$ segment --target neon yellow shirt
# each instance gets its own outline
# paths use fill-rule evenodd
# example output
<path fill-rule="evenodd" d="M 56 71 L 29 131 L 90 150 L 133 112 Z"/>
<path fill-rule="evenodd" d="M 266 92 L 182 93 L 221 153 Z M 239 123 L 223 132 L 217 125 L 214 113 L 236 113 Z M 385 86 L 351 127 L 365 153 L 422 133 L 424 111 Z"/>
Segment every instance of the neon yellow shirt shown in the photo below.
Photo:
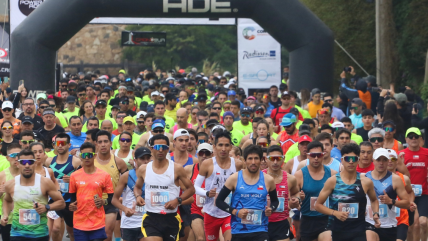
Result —
<path fill-rule="evenodd" d="M 231 132 L 230 130 L 232 141 L 232 142 L 235 146 L 239 146 L 241 141 L 244 136 L 243 132 L 236 129 L 234 127 Z"/>
<path fill-rule="evenodd" d="M 110 120 L 113 124 L 113 131 L 117 129 L 118 127 L 117 123 L 116 122 L 113 118 L 109 117 L 106 114 L 105 119 L 101 120 L 99 120 L 99 129 L 101 129 L 101 125 L 103 120 Z M 87 122 L 83 125 L 82 130 L 82 132 L 86 133 L 87 129 Z"/>
<path fill-rule="evenodd" d="M 135 133 L 133 133 L 132 138 L 131 150 L 132 149 L 136 148 L 135 147 L 138 143 L 140 139 L 141 135 L 139 135 Z M 117 135 L 113 140 L 112 147 L 112 149 L 120 149 L 119 140 L 119 136 L 121 135 Z"/>
<path fill-rule="evenodd" d="M 74 111 L 73 112 L 69 112 L 69 110 L 67 109 L 64 110 L 63 115 L 68 121 L 72 116 L 79 116 L 79 111 L 80 109 L 76 107 Z"/>
<path fill-rule="evenodd" d="M 237 130 L 242 132 L 243 130 L 245 134 L 245 135 L 249 134 L 253 132 L 252 123 L 250 122 L 249 121 L 248 125 L 244 126 L 241 122 L 241 120 L 237 121 L 236 120 L 233 124 L 233 128 Z"/>
<path fill-rule="evenodd" d="M 169 117 L 173 119 L 175 124 L 177 121 L 177 117 L 176 115 L 178 108 L 176 108 L 172 110 L 171 111 L 167 109 L 165 109 L 165 113 L 164 115 Z"/>
<path fill-rule="evenodd" d="M 55 112 L 55 115 L 59 120 L 63 128 L 69 127 L 68 126 L 68 124 L 63 114 L 61 113 Z"/>
<path fill-rule="evenodd" d="M 363 142 L 363 140 L 361 136 L 355 133 L 351 133 L 351 140 L 355 141 L 358 145 L 362 142 Z"/>

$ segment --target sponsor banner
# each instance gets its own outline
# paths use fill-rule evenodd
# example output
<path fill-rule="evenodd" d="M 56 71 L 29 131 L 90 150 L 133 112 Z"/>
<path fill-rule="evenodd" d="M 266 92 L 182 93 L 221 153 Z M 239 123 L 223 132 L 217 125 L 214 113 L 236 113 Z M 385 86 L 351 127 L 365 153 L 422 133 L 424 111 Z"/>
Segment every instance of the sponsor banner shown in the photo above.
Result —
<path fill-rule="evenodd" d="M 8 63 L 0 63 L 0 77 L 10 77 L 10 64 Z"/>
<path fill-rule="evenodd" d="M 161 24 L 168 25 L 235 25 L 236 23 L 235 18 L 221 18 L 217 19 L 201 18 L 114 18 L 105 17 L 101 18 L 95 18 L 89 23 L 94 24 L 152 24 L 163 25 Z"/>
<path fill-rule="evenodd" d="M 281 81 L 281 45 L 260 26 L 250 19 L 238 19 L 237 36 L 238 34 L 238 79 L 240 88 L 244 88 L 248 96 L 253 94 L 248 92 L 251 89 L 255 89 L 268 88 L 272 85 L 279 85 Z"/>
<path fill-rule="evenodd" d="M 166 32 L 137 32 L 123 31 L 121 40 L 122 46 L 162 46 L 162 47 L 166 46 Z"/>
<path fill-rule="evenodd" d="M 17 26 L 30 14 L 41 4 L 45 1 L 43 0 L 10 0 L 10 22 L 11 34 Z"/>

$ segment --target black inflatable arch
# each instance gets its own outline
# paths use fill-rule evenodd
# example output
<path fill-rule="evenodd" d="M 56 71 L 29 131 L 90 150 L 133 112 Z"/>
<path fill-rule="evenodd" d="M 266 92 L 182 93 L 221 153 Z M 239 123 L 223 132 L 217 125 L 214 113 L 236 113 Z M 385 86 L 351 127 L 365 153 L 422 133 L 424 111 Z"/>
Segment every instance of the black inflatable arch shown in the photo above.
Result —
<path fill-rule="evenodd" d="M 298 0 L 46 0 L 15 29 L 11 37 L 11 72 L 12 88 L 17 89 L 19 80 L 23 79 L 30 90 L 44 90 L 53 88 L 55 81 L 55 73 L 56 51 L 95 17 L 144 17 L 185 18 L 251 18 L 261 26 L 290 52 L 290 89 L 297 90 L 317 87 L 324 91 L 330 91 L 332 86 L 334 60 L 333 56 L 334 42 L 332 31 Z"/>

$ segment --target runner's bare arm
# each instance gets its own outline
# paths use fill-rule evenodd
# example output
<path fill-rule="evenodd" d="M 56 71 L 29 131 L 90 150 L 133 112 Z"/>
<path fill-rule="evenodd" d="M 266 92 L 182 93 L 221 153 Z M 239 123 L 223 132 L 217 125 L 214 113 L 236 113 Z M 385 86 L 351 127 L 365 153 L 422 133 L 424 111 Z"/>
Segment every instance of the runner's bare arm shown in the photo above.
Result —
<path fill-rule="evenodd" d="M 240 148 L 243 149 L 242 146 L 243 148 L 244 143 L 248 140 L 250 135 L 245 135 L 241 140 L 240 144 L 239 145 Z"/>
<path fill-rule="evenodd" d="M 244 150 L 245 148 L 253 143 L 251 139 L 247 139 L 244 144 L 243 144 L 241 149 Z"/>
<path fill-rule="evenodd" d="M 54 184 L 57 188 L 56 190 L 59 190 L 59 184 L 56 178 L 55 177 L 53 170 L 51 168 L 47 168 L 50 176 L 50 179 Z"/>
<path fill-rule="evenodd" d="M 335 187 L 336 182 L 336 178 L 337 177 L 333 176 L 329 178 L 328 178 L 324 185 L 323 189 L 321 190 L 316 203 L 315 204 L 315 210 L 320 213 L 327 215 L 334 215 L 334 212 L 337 212 L 323 205 L 327 199 L 328 197 L 333 191 Z"/>
<path fill-rule="evenodd" d="M 13 179 L 5 183 L 5 195 L 3 199 L 2 212 L 2 217 L 1 215 L 2 221 L 2 225 L 4 226 L 7 224 L 10 214 L 12 211 L 14 207 L 13 199 L 12 196 L 14 192 L 15 180 Z"/>
<path fill-rule="evenodd" d="M 244 167 L 244 163 L 240 161 L 235 161 L 235 167 L 237 172 L 243 169 Z"/>
<path fill-rule="evenodd" d="M 332 169 L 331 170 L 331 176 L 333 176 L 337 174 L 338 172 Z"/>
<path fill-rule="evenodd" d="M 64 209 L 66 205 L 61 193 L 58 190 L 58 185 L 55 185 L 50 179 L 43 177 L 42 176 L 41 183 L 42 191 L 43 189 L 45 190 L 44 194 L 50 197 L 54 202 L 50 204 L 50 209 L 49 211 L 56 211 Z M 39 211 L 37 207 L 36 210 L 40 215 L 40 211 L 41 212 L 43 213 L 48 211 L 43 205 L 38 205 L 40 210 Z M 44 207 L 39 207 L 42 206 Z"/>
<path fill-rule="evenodd" d="M 182 200 L 186 200 L 192 197 L 195 193 L 195 189 L 192 183 L 189 178 L 188 179 L 184 169 L 181 165 L 177 164 L 175 164 L 174 169 L 175 167 L 175 172 L 177 175 L 177 179 L 183 184 L 185 189 L 184 190 L 181 196 Z"/>
<path fill-rule="evenodd" d="M 284 164 L 282 166 L 282 170 L 286 171 L 288 174 L 291 174 L 292 168 L 292 166 L 294 162 L 291 160 L 293 159 L 289 160 Z"/>
<path fill-rule="evenodd" d="M 77 170 L 78 167 L 81 166 L 81 162 L 80 158 L 74 157 L 73 156 L 72 163 L 72 164 L 75 170 Z"/>
<path fill-rule="evenodd" d="M 139 167 L 136 174 L 137 174 L 137 179 L 134 188 L 134 195 L 137 197 L 141 197 L 142 193 L 142 188 L 144 184 L 144 173 L 145 175 L 147 165 L 145 164 Z"/>
<path fill-rule="evenodd" d="M 139 149 L 137 148 L 142 147 L 146 146 L 147 140 L 150 134 L 148 133 L 150 132 L 143 134 L 140 138 L 135 148 L 133 149 Z"/>
<path fill-rule="evenodd" d="M 371 202 L 371 207 L 373 211 L 373 213 L 375 212 L 379 213 L 379 202 L 374 189 L 374 185 L 372 181 L 368 178 L 361 178 L 361 182 L 364 190 L 365 190 L 367 195 L 369 198 Z M 375 223 L 375 225 L 373 225 L 377 228 L 380 228 L 381 222 L 380 224 L 379 215 L 373 215 L 373 219 Z"/>
<path fill-rule="evenodd" d="M 121 196 L 127 185 L 129 172 L 122 174 L 121 176 L 115 190 L 111 203 L 116 207 L 125 213 L 126 216 L 132 216 L 134 212 L 132 209 L 128 208 L 122 204 L 119 200 L 119 199 Z"/>
<path fill-rule="evenodd" d="M 409 195 L 409 200 L 410 202 L 414 202 L 415 196 L 415 195 L 412 188 L 410 178 L 404 175 L 404 179 L 406 184 L 405 187 L 406 190 Z"/>
<path fill-rule="evenodd" d="M 306 166 L 306 160 L 302 161 L 298 164 L 297 170 L 301 170 L 302 168 Z M 291 161 L 290 164 L 293 165 L 294 161 Z M 288 161 L 287 163 L 289 163 Z"/>
<path fill-rule="evenodd" d="M 6 176 L 4 171 L 0 172 L 0 199 L 3 198 L 3 194 L 5 193 L 5 186 L 6 180 Z"/>
<path fill-rule="evenodd" d="M 194 157 L 193 158 L 193 164 L 199 163 L 199 162 L 198 158 Z"/>
<path fill-rule="evenodd" d="M 287 178 L 289 193 L 289 197 L 290 199 L 289 204 L 289 208 L 298 208 L 300 205 L 300 200 L 299 202 L 300 196 L 300 194 L 299 189 L 297 185 L 297 181 L 295 177 L 293 175 L 289 174 L 287 174 Z"/>
<path fill-rule="evenodd" d="M 191 165 L 187 165 L 186 167 L 184 167 L 186 174 L 189 179 L 191 178 L 192 172 L 193 169 L 195 164 Z"/>
<path fill-rule="evenodd" d="M 127 166 L 125 162 L 122 158 L 115 156 L 116 160 L 116 163 L 120 173 L 123 174 L 128 171 L 128 170 Z"/>
<path fill-rule="evenodd" d="M 404 184 L 399 176 L 395 174 L 394 173 L 392 177 L 393 179 L 393 185 L 397 194 L 400 199 L 395 202 L 395 206 L 405 209 L 409 209 L 410 205 L 409 196 L 410 196 L 407 192 Z M 391 204 L 392 206 L 392 200 L 387 200 L 387 204 Z M 390 199 L 389 197 L 386 199 Z M 386 194 L 385 191 L 384 194 Z"/>
<path fill-rule="evenodd" d="M 52 157 L 48 157 L 45 162 L 44 165 L 46 167 L 50 167 L 50 165 L 53 159 Z"/>
<path fill-rule="evenodd" d="M 301 170 L 297 171 L 294 175 L 295 179 L 296 178 L 297 187 L 300 191 L 303 187 L 303 172 Z"/>
<path fill-rule="evenodd" d="M 409 178 L 410 176 L 410 174 L 405 164 L 404 163 L 404 158 L 398 158 L 397 161 L 397 171 L 398 171 L 404 175 L 408 176 Z"/>

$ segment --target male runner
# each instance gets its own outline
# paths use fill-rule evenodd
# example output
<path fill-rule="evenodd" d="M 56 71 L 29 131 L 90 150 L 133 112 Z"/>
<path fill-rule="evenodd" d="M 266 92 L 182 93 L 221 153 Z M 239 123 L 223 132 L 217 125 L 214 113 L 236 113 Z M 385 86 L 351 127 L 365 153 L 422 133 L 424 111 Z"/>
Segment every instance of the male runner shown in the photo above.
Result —
<path fill-rule="evenodd" d="M 263 156 L 263 152 L 261 147 L 256 145 L 250 144 L 244 151 L 244 157 L 246 165 L 246 169 L 240 171 L 230 176 L 221 190 L 215 202 L 217 207 L 223 211 L 233 215 L 231 220 L 232 232 L 232 241 L 246 241 L 248 240 L 261 241 L 269 239 L 268 230 L 268 217 L 278 208 L 279 204 L 276 187 L 274 180 L 271 176 L 260 171 L 260 167 Z M 232 200 L 230 205 L 224 201 L 233 190 Z M 270 206 L 267 205 L 267 197 L 268 193 L 270 198 Z"/>
<path fill-rule="evenodd" d="M 333 139 L 331 135 L 327 133 L 321 133 L 316 136 L 315 140 L 321 142 L 319 143 L 323 144 L 324 149 L 323 164 L 324 165 L 337 172 L 341 171 L 340 170 L 340 161 L 332 157 L 331 156 L 330 154 L 333 147 Z M 307 161 L 306 165 L 308 165 L 310 161 Z"/>
<path fill-rule="evenodd" d="M 296 127 L 296 117 L 294 114 L 288 113 L 282 118 L 282 122 L 278 125 L 285 127 L 285 131 L 281 132 L 278 136 L 276 140 L 277 143 L 280 143 L 284 153 L 287 153 L 288 149 L 297 141 L 299 137 L 298 133 L 299 133 L 298 129 Z"/>
<path fill-rule="evenodd" d="M 359 161 L 356 169 L 358 173 L 366 173 L 374 170 L 373 157 L 373 151 L 374 153 L 373 145 L 368 141 L 364 141 L 360 143 L 360 152 Z"/>
<path fill-rule="evenodd" d="M 204 161 L 200 166 L 200 170 L 195 182 L 196 194 L 206 198 L 204 206 L 204 227 L 206 240 L 217 240 L 219 236 L 219 230 L 221 229 L 225 240 L 231 240 L 230 213 L 220 210 L 215 204 L 215 198 L 223 187 L 228 177 L 242 169 L 242 162 L 237 162 L 232 158 L 229 157 L 229 153 L 232 148 L 232 143 L 230 133 L 226 131 L 221 132 L 219 131 L 214 140 L 214 150 L 215 156 L 211 159 Z M 205 190 L 201 187 L 205 180 Z"/>
<path fill-rule="evenodd" d="M 71 174 L 70 179 L 69 193 L 71 197 L 71 202 L 68 209 L 74 213 L 73 218 L 73 231 L 75 240 L 82 241 L 102 241 L 108 238 L 105 231 L 106 219 L 104 208 L 106 201 L 101 197 L 105 193 L 109 194 L 106 202 L 110 204 L 114 191 L 112 181 L 110 175 L 101 169 L 96 167 L 94 163 L 96 155 L 95 150 L 95 144 L 85 142 L 80 148 L 80 157 L 82 168 Z"/>
<path fill-rule="evenodd" d="M 302 241 L 323 240 L 330 240 L 331 232 L 327 229 L 329 216 L 316 212 L 314 206 L 317 201 L 319 194 L 328 178 L 337 173 L 337 172 L 324 165 L 323 164 L 324 147 L 323 144 L 317 141 L 312 141 L 307 148 L 308 152 L 307 154 L 309 161 L 309 165 L 305 166 L 300 170 L 295 173 L 298 189 L 303 191 L 305 194 L 305 198 L 303 199 L 300 211 L 302 214 L 300 221 L 300 236 L 296 234 Z M 328 205 L 328 202 L 324 205 Z"/>
<path fill-rule="evenodd" d="M 373 214 L 369 207 L 370 201 L 368 198 L 368 211 L 365 218 L 367 223 L 366 230 L 367 240 L 376 240 L 395 241 L 397 234 L 397 222 L 395 210 L 396 207 L 404 209 L 410 208 L 410 204 L 408 194 L 400 177 L 387 169 L 390 159 L 390 153 L 385 148 L 378 148 L 373 155 L 373 160 L 375 168 L 374 170 L 362 175 L 373 181 L 377 198 L 380 200 L 379 207 L 379 212 L 381 225 L 379 229 L 374 228 Z M 399 200 L 395 199 L 399 196 Z"/>
<path fill-rule="evenodd" d="M 70 138 L 69 134 L 63 133 L 59 133 L 55 138 L 55 143 L 54 147 L 57 151 L 58 155 L 52 158 L 50 157 L 46 159 L 45 166 L 51 168 L 59 184 L 59 188 L 66 203 L 66 207 L 62 210 L 56 211 L 57 215 L 62 218 L 54 220 L 53 226 L 52 239 L 54 241 L 61 241 L 62 239 L 63 233 L 61 233 L 61 227 L 65 220 L 67 232 L 70 236 L 70 240 L 74 241 L 73 228 L 73 212 L 69 211 L 70 199 L 70 195 L 68 192 L 70 179 L 70 175 L 81 165 L 80 159 L 70 154 L 69 149 L 71 147 Z"/>
<path fill-rule="evenodd" d="M 268 168 L 262 171 L 275 178 L 274 179 L 276 186 L 277 194 L 279 201 L 278 209 L 269 217 L 269 223 L 268 227 L 269 233 L 269 240 L 276 241 L 289 240 L 291 235 L 289 231 L 290 225 L 288 221 L 289 213 L 289 208 L 300 208 L 300 202 L 299 198 L 300 194 L 297 184 L 296 178 L 280 168 L 284 165 L 284 157 L 282 149 L 277 145 L 267 148 L 267 162 Z"/>
<path fill-rule="evenodd" d="M 152 125 L 151 126 L 151 130 L 142 135 L 141 136 L 135 148 L 144 147 L 148 147 L 149 141 L 153 136 L 158 134 L 162 134 L 168 137 L 171 143 L 173 139 L 173 136 L 165 131 L 165 121 L 160 119 L 156 119 L 158 120 L 154 120 Z"/>
<path fill-rule="evenodd" d="M 330 177 L 326 182 L 318 197 L 317 203 L 315 205 L 315 210 L 325 215 L 331 215 L 329 222 L 329 227 L 332 232 L 332 240 L 337 241 L 366 241 L 365 227 L 366 227 L 365 217 L 367 202 L 367 194 L 371 202 L 371 208 L 373 212 L 373 219 L 375 223 L 374 227 L 379 228 L 381 224 L 379 220 L 379 203 L 374 188 L 373 182 L 369 178 L 363 177 L 355 171 L 358 164 L 358 158 L 360 154 L 360 150 L 358 145 L 351 143 L 341 147 L 342 171 L 334 176 Z M 322 205 L 329 197 L 329 202 L 331 209 Z"/>
<path fill-rule="evenodd" d="M 193 125 L 189 123 L 188 122 L 188 118 L 189 116 L 186 108 L 181 108 L 177 110 L 176 115 L 176 120 L 177 124 L 173 126 L 174 127 L 170 129 L 170 134 L 173 135 L 179 129 L 184 129 L 193 128 Z"/>
<path fill-rule="evenodd" d="M 340 160 L 342 156 L 341 155 L 341 150 L 343 146 L 350 143 L 351 137 L 351 132 L 348 130 L 344 128 L 340 128 L 342 129 L 337 130 L 335 134 L 336 141 L 337 143 L 337 147 L 335 147 L 331 150 L 331 154 L 330 155 L 334 158 L 338 160 Z"/>
<path fill-rule="evenodd" d="M 95 159 L 94 166 L 108 173 L 111 178 L 113 185 L 113 189 L 115 189 L 117 184 L 119 181 L 120 174 L 125 173 L 128 169 L 126 163 L 120 158 L 113 155 L 111 151 L 112 144 L 111 139 L 111 133 L 102 130 L 97 133 L 96 138 L 97 148 L 98 146 L 98 152 Z M 107 241 L 111 241 L 112 239 L 114 229 L 118 212 L 118 209 L 109 202 L 104 205 L 106 223 L 105 221 L 105 229 L 107 236 Z M 107 193 L 103 193 L 103 198 L 105 202 L 107 199 Z"/>
<path fill-rule="evenodd" d="M 183 200 L 191 198 L 195 191 L 191 182 L 187 177 L 183 167 L 166 158 L 169 147 L 169 139 L 163 135 L 156 135 L 150 139 L 150 144 L 154 158 L 154 161 L 140 167 L 137 171 L 137 181 L 134 187 L 134 194 L 137 199 L 137 205 L 142 206 L 146 205 L 146 214 L 143 215 L 142 222 L 142 233 L 147 241 L 167 240 L 178 241 L 179 237 L 179 232 L 181 228 L 181 219 L 177 212 L 178 206 L 182 204 Z M 179 197 L 180 189 L 180 180 L 186 190 Z M 142 188 L 145 184 L 145 199 L 142 198 Z"/>
<path fill-rule="evenodd" d="M 46 214 L 49 211 L 61 210 L 65 207 L 65 203 L 55 185 L 49 178 L 43 177 L 35 172 L 35 155 L 30 149 L 24 149 L 18 155 L 18 166 L 20 171 L 20 175 L 14 177 L 14 179 L 10 180 L 5 183 L 5 194 L 3 205 L 3 213 L 1 221 L 2 225 L 7 225 L 9 217 L 12 211 L 11 240 L 22 240 L 49 241 L 49 233 Z M 52 199 L 51 204 L 48 204 L 48 196 Z"/>
<path fill-rule="evenodd" d="M 130 171 L 123 174 L 120 178 L 115 191 L 112 201 L 113 205 L 118 208 L 122 211 L 121 225 L 121 229 L 122 239 L 125 241 L 136 241 L 134 240 L 142 241 L 144 237 L 141 228 L 141 219 L 145 212 L 145 206 L 136 206 L 136 199 L 134 195 L 134 187 L 137 180 L 137 176 L 136 171 L 141 165 L 145 165 L 149 163 L 151 159 L 151 152 L 147 147 L 142 147 L 135 150 L 135 155 L 133 161 L 133 165 L 136 169 L 131 169 Z M 144 199 L 144 185 L 142 191 L 142 196 Z M 118 201 L 121 196 L 122 194 L 122 201 Z"/>

